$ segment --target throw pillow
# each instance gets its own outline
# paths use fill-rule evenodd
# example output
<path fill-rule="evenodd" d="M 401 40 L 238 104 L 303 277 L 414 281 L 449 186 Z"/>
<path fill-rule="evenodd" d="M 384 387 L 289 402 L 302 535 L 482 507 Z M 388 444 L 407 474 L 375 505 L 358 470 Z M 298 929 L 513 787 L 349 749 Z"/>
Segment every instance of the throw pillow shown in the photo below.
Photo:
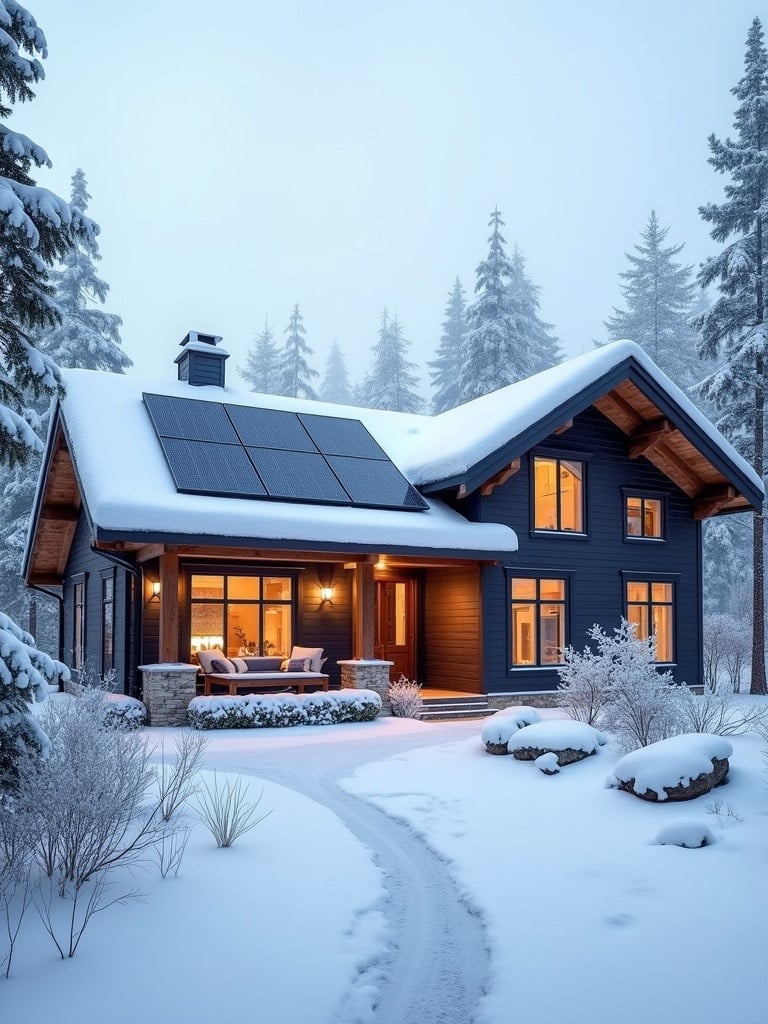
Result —
<path fill-rule="evenodd" d="M 244 673 L 248 671 L 248 666 L 245 660 L 241 658 L 236 657 L 231 659 L 238 673 Z"/>
<path fill-rule="evenodd" d="M 288 672 L 305 672 L 309 671 L 310 659 L 291 658 L 283 662 L 281 669 Z"/>
<path fill-rule="evenodd" d="M 233 663 L 227 659 L 211 659 L 211 668 L 214 673 L 225 674 L 232 674 L 234 670 Z"/>
<path fill-rule="evenodd" d="M 313 672 L 320 672 L 321 661 L 323 653 L 323 648 L 311 648 L 294 646 L 290 655 L 291 659 L 298 658 L 310 658 L 310 670 Z"/>

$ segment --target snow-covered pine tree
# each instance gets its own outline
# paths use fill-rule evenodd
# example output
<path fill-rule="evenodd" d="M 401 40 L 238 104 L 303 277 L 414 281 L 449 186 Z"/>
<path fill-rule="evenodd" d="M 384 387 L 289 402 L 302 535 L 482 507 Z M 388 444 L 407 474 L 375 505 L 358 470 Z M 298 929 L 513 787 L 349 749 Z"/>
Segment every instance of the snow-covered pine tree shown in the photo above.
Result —
<path fill-rule="evenodd" d="M 415 365 L 406 358 L 410 343 L 405 339 L 403 329 L 396 315 L 390 316 L 385 307 L 381 319 L 378 340 L 372 351 L 372 360 L 368 383 L 366 405 L 371 408 L 384 409 L 401 412 L 419 412 L 424 408 Z"/>
<path fill-rule="evenodd" d="M 133 363 L 123 350 L 120 334 L 121 318 L 96 307 L 95 303 L 104 304 L 110 286 L 97 276 L 94 264 L 101 259 L 95 236 L 79 240 L 63 257 L 59 267 L 51 271 L 50 275 L 61 316 L 60 322 L 50 326 L 37 336 L 37 346 L 46 353 L 61 367 L 90 369 L 121 373 Z M 91 197 L 87 190 L 87 181 L 81 168 L 73 174 L 70 207 L 82 213 L 86 211 Z"/>
<path fill-rule="evenodd" d="M 625 309 L 614 308 L 613 314 L 604 324 L 611 339 L 627 338 L 639 344 L 665 373 L 683 389 L 688 389 L 702 377 L 702 367 L 696 349 L 698 335 L 691 323 L 697 297 L 691 266 L 676 260 L 685 244 L 663 245 L 670 229 L 660 225 L 656 212 L 652 210 L 645 228 L 640 232 L 641 242 L 634 245 L 634 253 L 624 253 L 630 267 L 619 275 L 623 282 L 621 289 L 625 304 Z"/>
<path fill-rule="evenodd" d="M 317 395 L 311 383 L 312 379 L 318 377 L 318 372 L 309 365 L 306 357 L 314 353 L 305 340 L 306 330 L 303 325 L 303 319 L 297 302 L 294 307 L 287 327 L 285 331 L 286 338 L 281 358 L 280 375 L 281 384 L 279 393 L 288 396 L 316 399 Z"/>
<path fill-rule="evenodd" d="M 465 402 L 498 389 L 530 375 L 532 367 L 525 344 L 519 333 L 516 313 L 511 309 L 510 288 L 515 272 L 505 250 L 505 241 L 500 229 L 504 224 L 499 209 L 495 208 L 488 223 L 493 232 L 489 238 L 489 254 L 476 268 L 475 298 L 468 306 L 466 312 L 467 329 L 464 342 L 464 357 L 461 370 L 461 401 Z"/>
<path fill-rule="evenodd" d="M 510 262 L 512 269 L 512 276 L 508 289 L 511 312 L 516 318 L 518 332 L 527 353 L 531 373 L 538 373 L 563 361 L 557 337 L 551 334 L 553 325 L 542 321 L 539 315 L 540 305 L 540 287 L 533 283 L 526 270 L 525 259 L 516 244 Z"/>
<path fill-rule="evenodd" d="M 760 20 L 755 18 L 748 33 L 744 75 L 732 91 L 739 102 L 734 118 L 735 138 L 721 141 L 714 134 L 709 137 L 710 163 L 718 172 L 729 175 L 723 203 L 710 203 L 700 208 L 701 217 L 712 225 L 711 238 L 724 245 L 721 252 L 704 263 L 697 278 L 702 286 L 716 285 L 721 294 L 708 311 L 696 319 L 700 334 L 699 352 L 706 358 L 723 360 L 721 365 L 702 384 L 700 392 L 720 410 L 719 426 L 753 465 L 762 478 L 765 464 L 766 360 L 768 356 L 768 321 L 766 278 L 768 263 L 765 252 L 766 204 L 768 197 L 768 58 Z M 751 694 L 766 694 L 764 571 L 764 518 L 758 513 L 753 516 L 753 609 Z"/>
<path fill-rule="evenodd" d="M 465 318 L 466 302 L 464 290 L 457 275 L 448 297 L 442 327 L 442 332 L 435 359 L 429 362 L 430 374 L 433 389 L 432 412 L 437 414 L 459 405 L 462 401 L 461 386 L 461 371 L 466 324 Z"/>
<path fill-rule="evenodd" d="M 350 404 L 352 400 L 352 393 L 347 369 L 343 354 L 335 338 L 326 364 L 325 372 L 321 383 L 320 396 L 323 400 L 340 404 Z"/>
<path fill-rule="evenodd" d="M 238 369 L 239 374 L 249 385 L 252 391 L 264 394 L 277 394 L 281 393 L 280 359 L 275 340 L 274 332 L 269 325 L 268 318 L 265 316 L 264 329 L 254 339 L 253 343 L 246 354 L 246 364 Z"/>
<path fill-rule="evenodd" d="M 31 175 L 32 168 L 51 166 L 45 151 L 26 136 L 13 131 L 6 125 L 15 104 L 34 99 L 33 86 L 45 76 L 39 58 L 47 57 L 46 39 L 30 12 L 13 0 L 0 0 L 0 463 L 17 467 L 43 446 L 32 425 L 37 417 L 28 402 L 58 392 L 61 378 L 53 361 L 34 347 L 33 333 L 56 323 L 60 316 L 49 278 L 49 268 L 80 243 L 87 244 L 95 237 L 97 227 L 78 209 L 71 209 L 63 199 L 36 185 Z M 41 749 L 45 740 L 28 708 L 32 701 L 44 697 L 44 683 L 67 671 L 35 648 L 33 638 L 21 630 L 4 612 L 0 615 L 0 770 L 11 768 L 18 753 L 25 749 Z"/>

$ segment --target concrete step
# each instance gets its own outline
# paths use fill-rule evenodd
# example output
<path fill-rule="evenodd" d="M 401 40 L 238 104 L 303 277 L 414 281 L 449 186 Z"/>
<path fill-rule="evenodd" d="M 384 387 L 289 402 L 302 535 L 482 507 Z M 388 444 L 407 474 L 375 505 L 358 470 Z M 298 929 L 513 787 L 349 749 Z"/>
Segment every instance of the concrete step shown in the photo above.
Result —
<path fill-rule="evenodd" d="M 471 708 L 458 708 L 436 709 L 425 708 L 421 716 L 421 721 L 446 721 L 464 719 L 483 719 L 495 714 L 495 709 L 487 708 L 469 707 Z"/>

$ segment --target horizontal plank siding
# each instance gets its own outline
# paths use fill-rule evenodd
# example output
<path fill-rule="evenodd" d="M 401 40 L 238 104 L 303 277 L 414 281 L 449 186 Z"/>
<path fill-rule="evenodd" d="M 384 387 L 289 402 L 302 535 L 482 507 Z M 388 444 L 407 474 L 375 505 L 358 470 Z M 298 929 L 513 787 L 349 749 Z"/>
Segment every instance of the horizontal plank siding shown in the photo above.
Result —
<path fill-rule="evenodd" d="M 700 610 L 701 579 L 700 524 L 693 519 L 691 500 L 644 458 L 628 459 L 626 437 L 593 407 L 575 418 L 573 426 L 561 435 L 552 435 L 539 446 L 548 453 L 582 454 L 586 462 L 586 537 L 538 534 L 531 531 L 531 453 L 522 458 L 520 472 L 480 501 L 480 519 L 508 524 L 518 533 L 519 551 L 508 559 L 507 566 L 562 572 L 569 583 L 567 607 L 567 642 L 580 649 L 587 644 L 587 630 L 596 622 L 609 631 L 618 625 L 624 610 L 624 574 L 675 574 L 675 680 L 696 683 L 700 678 L 701 623 Z M 549 669 L 510 669 L 508 577 L 503 565 L 485 566 L 482 573 L 484 684 L 489 693 L 556 689 L 557 672 Z M 662 493 L 666 507 L 665 541 L 625 541 L 624 505 L 625 489 Z"/>
<path fill-rule="evenodd" d="M 299 579 L 298 625 L 295 643 L 301 646 L 323 648 L 326 661 L 322 671 L 328 675 L 331 687 L 340 685 L 340 670 L 336 662 L 352 657 L 352 621 L 351 574 L 339 566 L 331 577 L 334 591 L 332 602 L 321 604 L 319 590 L 321 585 L 315 566 L 308 566 Z M 324 564 L 321 571 L 323 580 L 327 580 L 332 567 Z"/>
<path fill-rule="evenodd" d="M 480 571 L 475 565 L 464 568 L 431 569 L 426 572 L 424 580 L 424 607 L 423 626 L 425 681 L 428 686 L 467 692 L 479 692 L 481 685 Z"/>

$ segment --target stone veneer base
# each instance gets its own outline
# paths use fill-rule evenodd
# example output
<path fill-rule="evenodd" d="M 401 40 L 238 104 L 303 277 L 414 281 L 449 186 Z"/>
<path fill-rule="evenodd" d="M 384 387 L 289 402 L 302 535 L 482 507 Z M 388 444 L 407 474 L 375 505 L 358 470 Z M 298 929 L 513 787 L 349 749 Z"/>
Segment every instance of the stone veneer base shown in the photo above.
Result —
<path fill-rule="evenodd" d="M 147 724 L 154 726 L 182 726 L 187 724 L 187 707 L 196 694 L 197 666 L 181 663 L 176 664 L 159 664 L 139 666 L 143 679 L 143 701 L 147 710 Z"/>
<path fill-rule="evenodd" d="M 337 661 L 341 671 L 341 688 L 368 689 L 378 693 L 382 701 L 381 716 L 391 716 L 391 706 L 388 699 L 389 683 L 389 671 L 394 662 L 379 660 L 350 660 Z"/>

